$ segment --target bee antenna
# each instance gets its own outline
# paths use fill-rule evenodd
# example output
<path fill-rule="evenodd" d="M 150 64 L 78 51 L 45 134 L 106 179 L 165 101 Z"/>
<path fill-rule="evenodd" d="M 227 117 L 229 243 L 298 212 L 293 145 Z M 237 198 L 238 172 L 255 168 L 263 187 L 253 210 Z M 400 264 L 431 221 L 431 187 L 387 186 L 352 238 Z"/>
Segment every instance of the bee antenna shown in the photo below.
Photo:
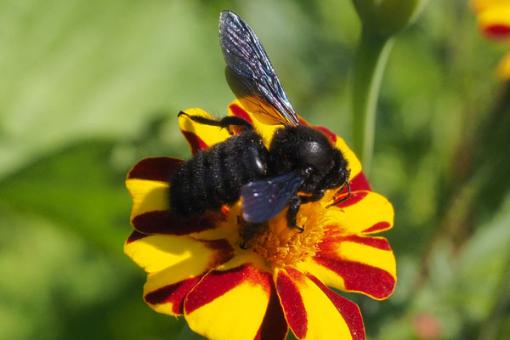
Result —
<path fill-rule="evenodd" d="M 344 196 L 339 199 L 334 200 L 332 203 L 327 206 L 327 208 L 337 205 L 350 199 L 352 195 L 352 193 L 350 183 L 348 179 L 346 179 L 343 185 L 339 188 L 335 194 L 335 196 L 343 190 L 346 185 L 347 189 L 347 195 Z"/>

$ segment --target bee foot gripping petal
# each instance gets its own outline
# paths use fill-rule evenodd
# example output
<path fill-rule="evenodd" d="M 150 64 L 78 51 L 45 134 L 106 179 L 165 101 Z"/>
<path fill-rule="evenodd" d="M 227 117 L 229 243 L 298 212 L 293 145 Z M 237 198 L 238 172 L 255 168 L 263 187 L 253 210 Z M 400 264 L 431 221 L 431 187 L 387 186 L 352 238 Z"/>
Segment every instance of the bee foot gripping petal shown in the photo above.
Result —
<path fill-rule="evenodd" d="M 184 114 L 179 115 L 178 119 L 180 130 L 190 145 L 191 149 L 194 154 L 199 150 L 204 150 L 218 143 L 220 143 L 228 139 L 230 135 L 228 131 L 219 127 L 200 123 L 193 120 L 188 116 L 198 116 L 207 119 L 215 119 L 210 114 L 203 110 L 198 108 L 192 108 L 184 110 Z"/>
<path fill-rule="evenodd" d="M 325 218 L 328 222 L 339 227 L 346 233 L 351 234 L 369 234 L 376 233 L 389 229 L 393 226 L 394 214 L 393 206 L 386 198 L 379 194 L 369 191 L 353 191 L 350 199 L 343 202 L 337 207 L 333 206 L 326 211 Z"/>

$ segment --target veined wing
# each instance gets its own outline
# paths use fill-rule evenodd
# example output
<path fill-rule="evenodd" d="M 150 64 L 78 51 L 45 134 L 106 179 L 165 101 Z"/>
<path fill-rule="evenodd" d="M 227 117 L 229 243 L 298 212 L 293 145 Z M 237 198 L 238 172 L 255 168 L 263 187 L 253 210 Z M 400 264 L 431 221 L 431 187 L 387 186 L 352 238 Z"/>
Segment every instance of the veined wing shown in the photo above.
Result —
<path fill-rule="evenodd" d="M 290 103 L 263 47 L 252 29 L 236 14 L 230 11 L 222 11 L 220 17 L 220 22 L 219 26 L 221 46 L 227 66 L 227 79 L 232 90 L 243 104 L 251 111 L 259 113 L 268 118 L 270 122 L 283 124 L 289 126 L 296 126 L 300 124 L 297 114 Z"/>
<path fill-rule="evenodd" d="M 305 180 L 295 172 L 291 172 L 280 176 L 248 183 L 241 188 L 241 192 L 243 211 L 243 219 L 252 223 L 262 223 L 267 221 L 274 217 L 288 205 L 289 201 L 296 193 Z"/>

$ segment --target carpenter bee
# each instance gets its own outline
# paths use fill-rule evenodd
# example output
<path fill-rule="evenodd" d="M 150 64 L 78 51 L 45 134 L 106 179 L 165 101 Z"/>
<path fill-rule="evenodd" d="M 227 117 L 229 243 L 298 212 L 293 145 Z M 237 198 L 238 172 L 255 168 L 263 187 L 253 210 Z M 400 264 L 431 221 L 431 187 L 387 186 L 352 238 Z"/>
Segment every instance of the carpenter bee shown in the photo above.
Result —
<path fill-rule="evenodd" d="M 226 76 L 231 88 L 243 105 L 269 123 L 283 125 L 275 132 L 268 149 L 264 145 L 262 139 L 249 122 L 238 117 L 230 116 L 217 120 L 181 113 L 197 123 L 227 128 L 233 127 L 240 128 L 241 132 L 206 150 L 197 152 L 191 159 L 183 163 L 171 178 L 170 205 L 173 212 L 183 216 L 191 216 L 204 213 L 208 209 L 217 210 L 224 204 L 230 205 L 242 198 L 242 219 L 252 225 L 262 225 L 288 207 L 287 220 L 289 227 L 303 228 L 296 225 L 296 217 L 301 204 L 319 200 L 328 189 L 349 187 L 347 161 L 322 132 L 302 124 L 287 97 L 264 49 L 251 28 L 237 15 L 230 11 L 223 11 L 220 16 L 219 29 L 220 42 L 226 64 Z"/>

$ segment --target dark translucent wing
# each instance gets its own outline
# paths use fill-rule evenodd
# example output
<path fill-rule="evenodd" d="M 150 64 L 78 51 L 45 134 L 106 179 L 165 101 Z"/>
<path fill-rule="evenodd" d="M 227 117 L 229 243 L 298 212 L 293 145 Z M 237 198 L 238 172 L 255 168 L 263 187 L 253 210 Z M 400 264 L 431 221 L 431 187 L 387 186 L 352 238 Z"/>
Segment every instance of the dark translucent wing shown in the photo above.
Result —
<path fill-rule="evenodd" d="M 287 174 L 265 180 L 248 183 L 241 188 L 241 194 L 243 205 L 243 219 L 252 223 L 263 223 L 276 216 L 279 212 L 285 208 L 291 198 L 295 195 L 299 188 L 305 180 L 295 172 L 292 172 Z"/>
<path fill-rule="evenodd" d="M 275 122 L 291 126 L 300 125 L 298 117 L 288 99 L 263 47 L 253 31 L 238 15 L 230 11 L 222 11 L 220 17 L 220 41 L 227 67 L 227 79 L 232 89 L 238 98 L 252 110 L 266 115 Z"/>

